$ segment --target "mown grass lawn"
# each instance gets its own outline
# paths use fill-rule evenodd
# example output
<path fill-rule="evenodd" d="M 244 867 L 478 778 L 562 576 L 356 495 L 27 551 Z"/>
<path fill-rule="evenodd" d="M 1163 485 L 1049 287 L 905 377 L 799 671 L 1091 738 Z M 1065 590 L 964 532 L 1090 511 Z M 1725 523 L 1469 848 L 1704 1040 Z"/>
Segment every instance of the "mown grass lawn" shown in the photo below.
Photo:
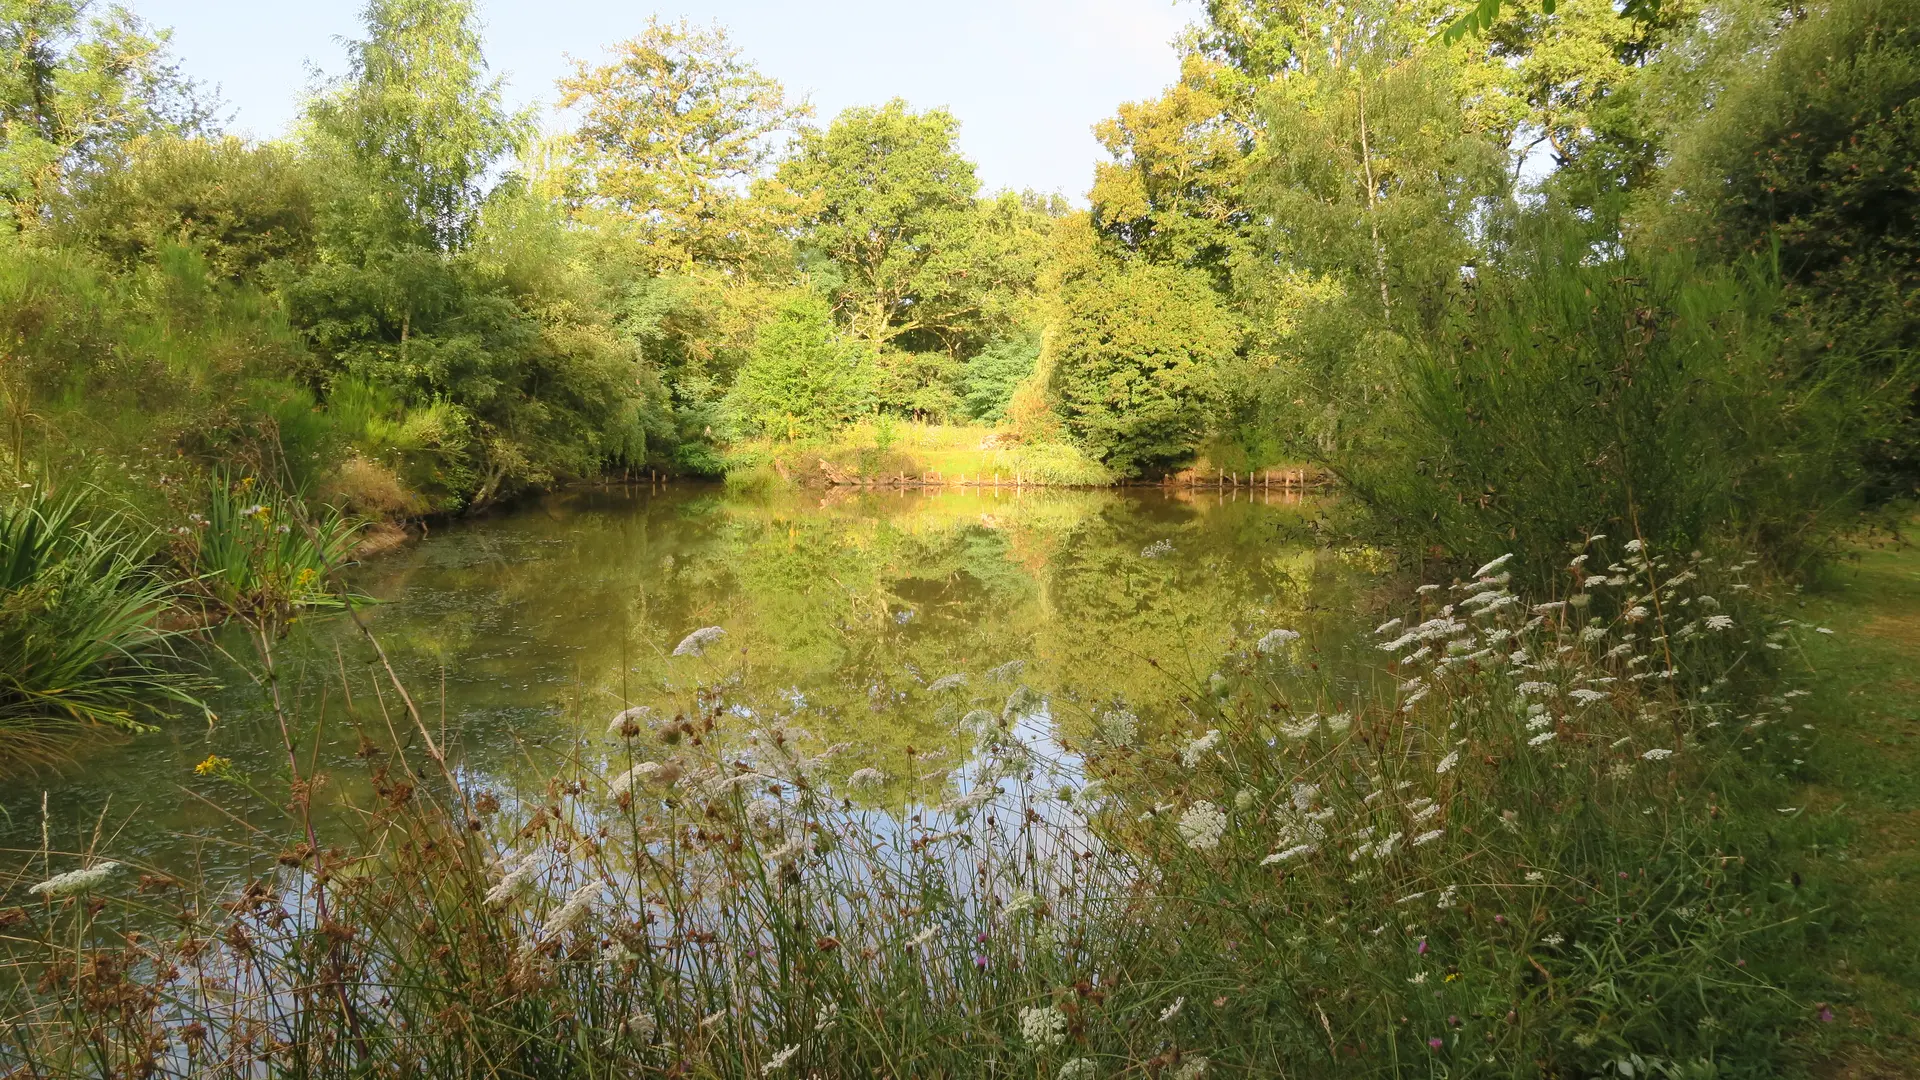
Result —
<path fill-rule="evenodd" d="M 1820 734 L 1811 753 L 1802 804 L 1808 816 L 1800 872 L 1810 886 L 1826 894 L 1828 936 L 1816 950 L 1842 1037 L 1823 1075 L 1838 1077 L 1885 1078 L 1920 1076 L 1920 548 L 1888 542 L 1855 549 L 1805 593 L 1802 617 L 1835 632 L 1812 635 L 1805 659 L 1814 693 L 1805 711 Z"/>

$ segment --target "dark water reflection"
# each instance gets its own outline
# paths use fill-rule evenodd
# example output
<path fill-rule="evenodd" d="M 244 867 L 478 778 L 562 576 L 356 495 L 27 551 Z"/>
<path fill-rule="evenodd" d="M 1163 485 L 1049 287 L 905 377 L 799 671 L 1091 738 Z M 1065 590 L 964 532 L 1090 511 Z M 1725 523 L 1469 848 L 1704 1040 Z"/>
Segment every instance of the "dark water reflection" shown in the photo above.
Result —
<path fill-rule="evenodd" d="M 694 681 L 727 682 L 743 726 L 774 712 L 829 742 L 850 742 L 849 768 L 872 763 L 904 776 L 907 747 L 964 757 L 969 744 L 953 706 L 925 686 L 948 673 L 967 672 L 979 694 L 987 670 L 1023 660 L 1018 680 L 1057 697 L 1051 714 L 1070 736 L 1092 705 L 1123 698 L 1150 726 L 1187 726 L 1182 696 L 1198 692 L 1223 654 L 1272 628 L 1346 623 L 1367 568 L 1311 544 L 1312 507 L 1273 493 L 1178 496 L 1152 492 L 893 492 L 736 498 L 709 489 L 566 492 L 500 517 L 454 526 L 358 572 L 357 588 L 383 602 L 367 616 L 419 704 L 465 768 L 507 788 L 542 784 L 560 755 L 601 744 L 608 717 L 627 703 L 672 705 Z M 256 870 L 288 826 L 272 792 L 283 792 L 287 758 L 270 710 L 243 666 L 220 659 L 215 725 L 184 717 L 157 734 L 85 749 L 61 771 L 5 778 L 0 811 L 0 891 L 12 895 L 40 869 L 28 849 L 87 850 L 183 874 Z M 387 742 L 385 714 L 405 732 L 392 691 L 375 680 L 371 651 L 342 617 L 306 620 L 276 650 L 297 721 L 300 756 L 349 789 L 364 772 L 353 759 L 363 724 Z M 262 795 L 194 774 L 209 753 L 230 758 Z M 710 625 L 728 634 L 697 660 L 669 655 L 686 633 Z M 252 656 L 245 636 L 228 632 L 219 642 L 234 657 Z"/>

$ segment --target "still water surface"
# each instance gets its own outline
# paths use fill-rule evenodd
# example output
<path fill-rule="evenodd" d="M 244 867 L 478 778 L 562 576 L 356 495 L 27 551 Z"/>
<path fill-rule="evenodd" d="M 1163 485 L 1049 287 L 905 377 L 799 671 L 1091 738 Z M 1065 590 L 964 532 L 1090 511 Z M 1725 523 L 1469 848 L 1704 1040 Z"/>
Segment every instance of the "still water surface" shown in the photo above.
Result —
<path fill-rule="evenodd" d="M 981 674 L 1019 660 L 1018 680 L 1075 706 L 1051 710 L 1051 721 L 1068 730 L 1098 704 L 1122 700 L 1152 725 L 1190 726 L 1184 703 L 1226 654 L 1269 629 L 1344 626 L 1367 576 L 1347 559 L 1313 544 L 1314 505 L 1276 493 L 896 491 L 733 497 L 712 489 L 565 492 L 497 517 L 456 525 L 354 572 L 354 587 L 380 602 L 366 616 L 414 696 L 466 772 L 494 786 L 536 791 L 565 756 L 593 753 L 612 714 L 628 704 L 670 704 L 695 682 L 724 684 L 741 726 L 776 713 L 826 741 L 852 743 L 852 763 L 894 764 L 913 750 L 965 756 L 969 739 L 923 690 L 944 674 Z M 154 734 L 82 749 L 68 768 L 4 779 L 0 821 L 0 882 L 28 874 L 26 851 L 90 851 L 179 874 L 231 875 L 259 869 L 287 822 L 272 798 L 194 773 L 209 753 L 226 757 L 263 792 L 283 791 L 287 761 L 278 726 L 247 666 L 216 654 L 215 722 L 183 716 Z M 383 710 L 404 730 L 391 689 L 375 679 L 371 650 L 342 616 L 305 619 L 275 649 L 295 717 L 303 771 L 316 765 L 350 790 L 363 728 L 389 742 Z M 700 658 L 670 655 L 685 634 L 712 625 L 728 632 Z M 252 659 L 245 635 L 229 631 L 217 642 L 232 658 Z"/>

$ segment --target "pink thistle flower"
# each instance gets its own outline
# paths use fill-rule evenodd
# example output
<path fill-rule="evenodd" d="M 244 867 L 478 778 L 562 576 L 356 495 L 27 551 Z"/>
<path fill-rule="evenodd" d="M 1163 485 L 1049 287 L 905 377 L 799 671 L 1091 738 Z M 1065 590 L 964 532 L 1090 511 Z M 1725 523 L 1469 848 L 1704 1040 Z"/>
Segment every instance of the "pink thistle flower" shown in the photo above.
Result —
<path fill-rule="evenodd" d="M 1416 951 L 1418 955 L 1425 956 L 1429 951 L 1429 946 L 1427 940 L 1423 938 L 1418 944 Z"/>
<path fill-rule="evenodd" d="M 1427 1041 L 1430 1049 L 1437 1052 L 1443 1048 L 1445 1042 L 1439 1037 L 1430 1037 Z"/>

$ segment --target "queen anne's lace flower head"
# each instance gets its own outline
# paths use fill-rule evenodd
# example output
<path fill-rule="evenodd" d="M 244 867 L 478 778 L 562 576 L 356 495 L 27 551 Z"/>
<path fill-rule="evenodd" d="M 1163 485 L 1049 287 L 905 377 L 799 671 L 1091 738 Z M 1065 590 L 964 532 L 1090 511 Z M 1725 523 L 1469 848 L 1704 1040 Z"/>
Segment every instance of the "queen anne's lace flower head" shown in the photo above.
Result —
<path fill-rule="evenodd" d="M 682 639 L 671 654 L 676 657 L 687 656 L 701 656 L 707 647 L 725 635 L 726 631 L 718 626 L 710 626 L 695 630 Z"/>
<path fill-rule="evenodd" d="M 1177 829 L 1182 839 L 1193 849 L 1203 851 L 1217 847 L 1227 826 L 1226 813 L 1209 801 L 1199 801 L 1188 807 L 1177 824 Z"/>
<path fill-rule="evenodd" d="M 119 869 L 121 864 L 113 861 L 104 861 L 87 868 L 74 870 L 52 877 L 29 888 L 29 893 L 42 896 L 48 899 L 57 899 L 89 891 L 103 883 Z"/>
<path fill-rule="evenodd" d="M 1063 1045 L 1066 1040 L 1066 1017 L 1059 1009 L 1048 1006 L 1033 1008 L 1022 1008 L 1018 1016 L 1023 1040 L 1037 1048 L 1048 1048 Z"/>

